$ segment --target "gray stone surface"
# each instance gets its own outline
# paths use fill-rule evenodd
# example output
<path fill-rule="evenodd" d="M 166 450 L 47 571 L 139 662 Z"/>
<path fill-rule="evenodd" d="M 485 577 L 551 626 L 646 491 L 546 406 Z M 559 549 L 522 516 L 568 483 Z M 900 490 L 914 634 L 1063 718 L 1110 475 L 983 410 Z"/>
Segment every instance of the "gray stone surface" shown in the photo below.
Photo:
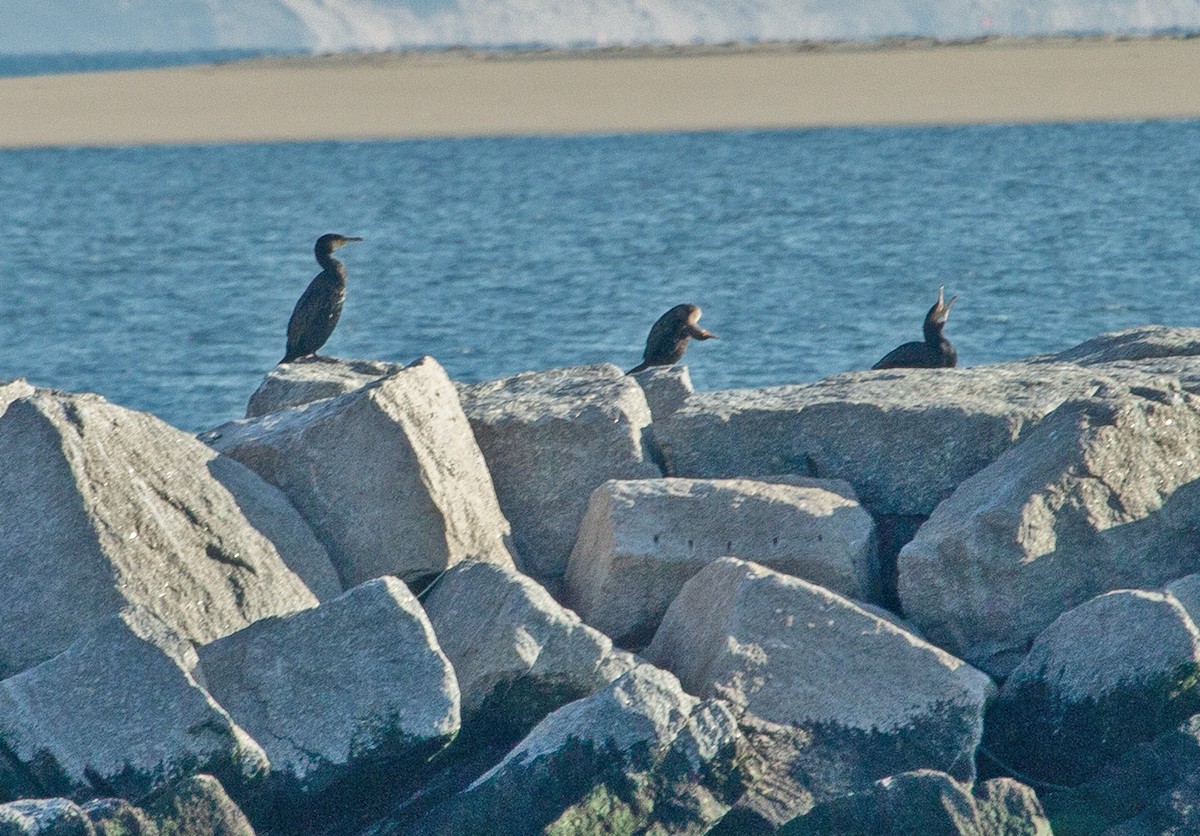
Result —
<path fill-rule="evenodd" d="M 726 699 L 742 713 L 740 724 L 770 763 L 776 779 L 739 804 L 776 826 L 805 811 L 809 798 L 818 802 L 861 789 L 886 776 L 918 768 L 940 769 L 967 783 L 974 779 L 974 753 L 983 732 L 983 709 L 996 690 L 988 677 L 948 654 L 826 589 L 745 561 L 721 557 L 692 578 L 674 600 L 645 656 L 650 662 L 672 670 L 689 693 Z"/>
<path fill-rule="evenodd" d="M 1043 362 L 1069 362 L 1084 365 L 1092 365 L 1124 361 L 1143 361 L 1171 357 L 1200 356 L 1200 328 L 1184 328 L 1151 325 L 1132 328 L 1100 335 L 1059 353 L 1034 359 Z"/>
<path fill-rule="evenodd" d="M 152 803 L 149 810 L 163 836 L 255 836 L 255 831 L 250 822 L 219 781 L 211 775 L 199 774 L 180 781 Z"/>
<path fill-rule="evenodd" d="M 468 562 L 457 565 L 441 576 L 424 597 L 424 605 L 443 650 L 454 667 L 462 697 L 462 710 L 466 732 L 489 739 L 518 739 L 552 710 L 598 690 L 633 666 L 630 655 L 614 651 L 609 638 L 583 623 L 575 613 L 562 607 L 535 581 L 513 570 L 486 563 Z"/>
<path fill-rule="evenodd" d="M 438 362 L 426 356 L 402 371 L 340 397 L 224 425 L 202 436 L 207 443 L 242 462 L 283 491 L 308 522 L 327 549 L 346 588 L 389 573 L 409 581 L 442 570 L 463 559 L 472 558 L 513 565 L 508 547 L 509 525 L 499 507 L 491 478 L 452 385 Z"/>
<path fill-rule="evenodd" d="M 662 421 L 678 410 L 695 390 L 687 366 L 652 366 L 632 376 L 643 390 L 654 421 Z"/>
<path fill-rule="evenodd" d="M 818 805 L 810 813 L 787 824 L 778 831 L 781 836 L 907 836 L 1051 836 L 1050 824 L 1033 790 L 1008 779 L 998 779 L 982 785 L 979 795 L 972 795 L 969 785 L 960 784 L 945 773 L 929 770 L 918 770 L 886 778 L 859 792 Z"/>
<path fill-rule="evenodd" d="M 543 720 L 505 759 L 444 805 L 434 810 L 410 832 L 441 836 L 475 833 L 501 833 L 512 836 L 552 833 L 704 833 L 728 808 L 728 802 L 742 788 L 736 766 L 742 741 L 730 710 L 717 700 L 702 701 L 683 692 L 673 675 L 641 664 L 596 694 L 562 707 Z"/>
<path fill-rule="evenodd" d="M 317 608 L 285 617 L 264 620 L 198 650 L 204 681 L 211 694 L 262 747 L 272 764 L 271 778 L 280 793 L 313 796 L 368 765 L 386 763 L 400 774 L 415 773 L 428 757 L 448 743 L 459 729 L 459 694 L 455 676 L 419 603 L 400 580 L 389 577 L 370 581 Z"/>
<path fill-rule="evenodd" d="M 992 674 L 1006 676 L 1023 657 L 1033 639 L 1061 613 L 1111 589 L 1153 588 L 1200 569 L 1200 400 L 1176 390 L 1147 387 L 1065 404 L 992 465 L 965 482 L 937 510 L 899 554 L 899 592 L 905 615 L 933 642 Z"/>
<path fill-rule="evenodd" d="M 210 772 L 243 792 L 265 778 L 269 763 L 261 748 L 241 729 L 185 669 L 191 667 L 162 649 L 187 647 L 143 610 L 111 618 L 47 662 L 0 682 L 0 741 L 7 755 L 17 759 L 44 794 L 83 798 L 114 794 L 135 800 L 197 772 Z"/>
<path fill-rule="evenodd" d="M 11 402 L 0 418 L 0 567 L 6 581 L 0 588 L 0 676 L 16 673 L 53 656 L 90 628 L 125 607 L 142 605 L 189 639 L 207 643 L 261 618 L 314 606 L 318 599 L 340 595 L 340 585 L 324 550 L 282 495 L 247 469 L 152 416 L 115 406 L 96 396 L 39 391 Z"/>
<path fill-rule="evenodd" d="M 283 409 L 343 395 L 402 370 L 405 364 L 365 360 L 344 360 L 321 357 L 317 359 L 277 365 L 269 371 L 249 401 L 245 418 L 255 418 Z"/>
<path fill-rule="evenodd" d="M 500 504 L 511 523 L 522 570 L 541 581 L 552 583 L 563 574 L 592 490 L 607 480 L 657 477 L 662 473 L 652 462 L 643 436 L 652 419 L 642 389 L 613 364 L 603 364 L 520 374 L 509 378 L 459 387 L 463 406 L 495 482 Z"/>
<path fill-rule="evenodd" d="M 85 811 L 70 800 L 61 798 L 23 799 L 0 806 L 0 836 L 94 836 L 96 832 Z"/>
<path fill-rule="evenodd" d="M 1035 641 L 1029 653 L 1008 678 L 987 717 L 985 743 L 991 753 L 1012 768 L 1043 783 L 1072 785 L 1082 783 L 1100 766 L 1118 757 L 1135 744 L 1145 742 L 1175 727 L 1200 709 L 1200 694 L 1194 686 L 1200 675 L 1200 632 L 1179 602 L 1169 593 L 1123 590 L 1104 594 L 1059 616 Z"/>
<path fill-rule="evenodd" d="M 1055 833 L 1061 836 L 1101 833 L 1107 836 L 1159 836 L 1164 833 L 1179 836 L 1200 832 L 1200 714 L 1182 723 L 1180 727 L 1136 746 L 1099 770 L 1091 780 L 1075 788 L 1061 788 L 1043 793 L 1042 798 Z"/>
<path fill-rule="evenodd" d="M 668 475 L 701 478 L 755 477 L 786 472 L 851 482 L 862 503 L 875 515 L 929 515 L 962 481 L 984 468 L 1015 443 L 1019 437 L 1067 399 L 1086 397 L 1121 384 L 1117 378 L 1073 364 L 1010 364 L 960 369 L 910 369 L 847 373 L 804 385 L 694 393 L 682 408 L 654 427 L 654 438 L 664 457 Z M 1124 372 L 1140 380 L 1154 381 L 1152 374 Z"/>
<path fill-rule="evenodd" d="M 158 827 L 145 811 L 120 798 L 102 798 L 83 803 L 82 808 L 91 822 L 97 836 L 160 836 Z"/>
<path fill-rule="evenodd" d="M 690 577 L 719 556 L 737 556 L 810 581 L 852 598 L 877 599 L 879 583 L 875 559 L 874 523 L 845 482 L 779 477 L 780 481 L 667 479 L 608 481 L 594 491 L 568 566 L 564 598 L 587 622 L 613 638 L 620 646 L 639 647 L 648 643 L 672 600 Z"/>

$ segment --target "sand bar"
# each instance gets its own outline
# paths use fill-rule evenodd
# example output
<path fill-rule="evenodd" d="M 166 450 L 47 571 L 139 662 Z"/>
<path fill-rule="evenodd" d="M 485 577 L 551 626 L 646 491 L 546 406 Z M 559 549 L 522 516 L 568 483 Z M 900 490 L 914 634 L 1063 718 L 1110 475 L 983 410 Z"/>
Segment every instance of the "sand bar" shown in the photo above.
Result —
<path fill-rule="evenodd" d="M 653 48 L 522 53 L 436 52 L 268 59 L 196 67 L 0 79 L 0 147 L 18 147 L 686 131 L 827 126 L 991 123 L 1200 117 L 1200 38 L 1086 39 L 994 40 L 949 46 L 918 42 L 865 45 L 782 44 L 721 48 Z"/>

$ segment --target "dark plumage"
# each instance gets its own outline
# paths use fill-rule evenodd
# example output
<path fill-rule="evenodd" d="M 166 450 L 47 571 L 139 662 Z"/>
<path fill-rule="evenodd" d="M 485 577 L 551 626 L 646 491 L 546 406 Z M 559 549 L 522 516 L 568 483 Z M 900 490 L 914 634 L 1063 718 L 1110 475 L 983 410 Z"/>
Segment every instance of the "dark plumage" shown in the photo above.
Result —
<path fill-rule="evenodd" d="M 626 373 L 635 374 L 652 366 L 669 366 L 679 361 L 684 355 L 689 339 L 693 337 L 700 340 L 719 339 L 716 335 L 696 326 L 702 312 L 699 306 L 687 304 L 680 304 L 670 309 L 657 320 L 650 331 L 643 356 L 643 362 Z"/>
<path fill-rule="evenodd" d="M 871 369 L 904 368 L 950 368 L 956 365 L 957 355 L 953 345 L 944 337 L 942 333 L 952 305 L 957 297 L 953 295 L 948 303 L 943 301 L 944 287 L 940 287 L 937 301 L 927 314 L 923 325 L 924 341 L 904 343 L 890 352 L 874 365 Z"/>
<path fill-rule="evenodd" d="M 361 237 L 349 237 L 337 234 L 324 234 L 315 243 L 315 257 L 323 269 L 310 283 L 296 304 L 288 324 L 286 354 L 280 362 L 285 363 L 315 355 L 330 337 L 339 319 L 345 299 L 346 273 L 344 265 L 332 256 L 332 252 L 347 243 L 361 241 Z"/>

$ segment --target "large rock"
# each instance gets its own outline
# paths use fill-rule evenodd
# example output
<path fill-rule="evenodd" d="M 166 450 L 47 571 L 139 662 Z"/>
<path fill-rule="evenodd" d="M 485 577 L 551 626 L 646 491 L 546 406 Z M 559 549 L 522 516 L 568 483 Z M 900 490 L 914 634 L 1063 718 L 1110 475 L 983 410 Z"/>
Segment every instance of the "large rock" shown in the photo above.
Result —
<path fill-rule="evenodd" d="M 340 396 L 398 372 L 404 368 L 403 364 L 363 360 L 342 360 L 321 357 L 313 360 L 276 365 L 269 371 L 249 401 L 245 418 L 256 418 L 282 409 Z"/>
<path fill-rule="evenodd" d="M 6 581 L 0 589 L 0 677 L 16 673 L 53 656 L 84 632 L 126 607 L 143 605 L 186 638 L 202 643 L 227 635 L 263 617 L 298 611 L 342 591 L 324 550 L 281 494 L 242 466 L 153 417 L 113 405 L 96 396 L 39 391 L 11 401 L 0 419 L 0 570 Z"/>
<path fill-rule="evenodd" d="M 1045 783 L 1075 785 L 1137 743 L 1149 740 L 1200 710 L 1200 632 L 1179 602 L 1170 594 L 1125 590 L 1105 594 L 1061 615 L 1037 639 L 1029 653 L 1008 678 L 987 716 L 985 742 L 990 754 L 1018 772 Z"/>
<path fill-rule="evenodd" d="M 1026 653 L 1033 639 L 1061 613 L 1104 592 L 1124 588 L 1152 588 L 1200 569 L 1200 399 L 1175 390 L 1147 387 L 1065 404 L 995 463 L 962 484 L 925 523 L 899 556 L 899 593 L 905 614 L 930 640 L 992 674 L 1007 675 Z"/>
<path fill-rule="evenodd" d="M 864 788 L 883 777 L 918 768 L 939 769 L 967 783 L 974 779 L 973 757 L 982 733 L 984 706 L 996 690 L 987 676 L 897 626 L 818 586 L 741 560 L 722 557 L 689 580 L 668 611 L 645 657 L 675 673 L 688 693 L 727 699 L 741 712 L 741 724 L 772 764 L 773 779 L 738 804 L 744 813 L 777 825 L 805 811 L 810 800 L 818 802 Z"/>
<path fill-rule="evenodd" d="M 683 692 L 673 675 L 641 664 L 596 694 L 562 707 L 545 718 L 504 760 L 473 783 L 468 789 L 434 811 L 409 832 L 432 836 L 499 832 L 511 836 L 551 833 L 704 833 L 723 814 L 742 785 L 737 765 L 742 742 L 734 719 L 726 706 L 715 700 L 701 701 Z"/>
<path fill-rule="evenodd" d="M 205 686 L 241 727 L 260 743 L 272 765 L 271 779 L 280 797 L 316 796 L 336 783 L 369 785 L 368 776 L 385 769 L 396 783 L 418 774 L 424 761 L 451 740 L 459 729 L 459 695 L 455 676 L 418 601 L 401 581 L 390 577 L 370 581 L 319 607 L 287 617 L 268 619 L 198 650 Z"/>
<path fill-rule="evenodd" d="M 654 426 L 654 439 L 662 451 L 668 475 L 701 478 L 755 477 L 786 472 L 851 482 L 861 502 L 875 515 L 928 515 L 965 479 L 983 469 L 1017 441 L 1021 435 L 1069 398 L 1090 397 L 1101 389 L 1119 384 L 1116 378 L 1069 363 L 1049 364 L 1014 363 L 965 369 L 910 369 L 847 373 L 804 385 L 694 393 L 679 410 Z M 1153 375 L 1126 371 L 1125 376 L 1153 381 Z"/>
<path fill-rule="evenodd" d="M 508 546 L 509 526 L 497 503 L 492 481 L 451 383 L 440 365 L 428 356 L 397 373 L 340 397 L 224 425 L 202 436 L 209 444 L 246 464 L 285 493 L 327 548 L 346 588 L 389 573 L 413 581 L 469 558 L 513 565 Z"/>
<path fill-rule="evenodd" d="M 633 665 L 627 654 L 615 653 L 608 637 L 581 622 L 577 614 L 560 606 L 541 585 L 512 570 L 490 564 L 473 562 L 460 564 L 443 574 L 426 594 L 424 605 L 442 648 L 454 667 L 461 692 L 464 727 L 469 734 L 489 740 L 517 740 L 551 710 L 596 692 Z"/>
<path fill-rule="evenodd" d="M 8 761 L 3 769 L 7 795 L 60 795 L 79 799 L 111 794 L 135 800 L 197 772 L 210 772 L 240 792 L 247 793 L 265 777 L 269 764 L 262 750 L 190 675 L 196 658 L 186 643 L 142 609 L 122 616 L 114 616 L 52 659 L 0 683 L 0 748 Z M 21 777 L 26 785 L 13 785 L 13 776 Z"/>
<path fill-rule="evenodd" d="M 42 799 L 26 799 L 0 805 L 0 836 L 96 836 L 96 831 L 84 809 L 67 799 L 57 798 Z"/>
<path fill-rule="evenodd" d="M 162 836 L 255 836 L 255 832 L 250 822 L 219 781 L 211 775 L 199 774 L 180 781 L 154 800 L 149 810 Z"/>
<path fill-rule="evenodd" d="M 690 577 L 719 556 L 737 556 L 813 582 L 850 597 L 875 600 L 878 589 L 873 522 L 845 483 L 781 477 L 776 481 L 665 479 L 606 482 L 593 493 L 567 570 L 565 598 L 588 623 L 612 637 L 622 646 L 639 647 L 648 643 L 672 600 Z"/>
<path fill-rule="evenodd" d="M 1104 766 L 1087 783 L 1075 788 L 1058 787 L 1041 795 L 1056 836 L 1085 836 L 1102 833 L 1112 836 L 1152 836 L 1156 834 L 1191 834 L 1200 832 L 1200 714 L 1182 723 L 1180 727 L 1134 747 L 1112 762 Z"/>
<path fill-rule="evenodd" d="M 662 475 L 652 462 L 643 436 L 651 422 L 650 410 L 639 384 L 611 364 L 522 373 L 511 378 L 459 387 L 463 406 L 491 471 L 501 506 L 512 523 L 514 539 L 523 571 L 552 585 L 563 574 L 592 490 L 609 479 L 647 478 Z"/>
<path fill-rule="evenodd" d="M 780 836 L 907 836 L 911 834 L 923 836 L 1051 836 L 1050 824 L 1033 790 L 1009 779 L 996 779 L 981 786 L 976 795 L 945 773 L 928 770 L 919 770 L 886 778 L 859 792 L 818 805 L 805 816 L 795 819 L 778 831 Z"/>
<path fill-rule="evenodd" d="M 1042 362 L 1068 362 L 1084 365 L 1104 364 L 1119 361 L 1142 361 L 1173 357 L 1200 356 L 1200 328 L 1182 328 L 1152 325 L 1137 327 L 1103 334 L 1056 354 L 1033 359 Z"/>
<path fill-rule="evenodd" d="M 663 421 L 680 408 L 694 390 L 687 366 L 674 366 L 652 366 L 632 376 L 644 392 L 654 422 Z"/>

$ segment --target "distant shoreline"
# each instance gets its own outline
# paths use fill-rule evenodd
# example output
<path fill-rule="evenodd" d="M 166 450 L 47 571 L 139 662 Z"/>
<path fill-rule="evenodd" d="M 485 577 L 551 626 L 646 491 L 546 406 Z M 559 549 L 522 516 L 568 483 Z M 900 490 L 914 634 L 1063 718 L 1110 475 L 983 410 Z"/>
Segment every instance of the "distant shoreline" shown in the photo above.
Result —
<path fill-rule="evenodd" d="M 449 49 L 311 56 L 267 56 L 221 63 L 156 69 L 0 78 L 0 148 L 661 132 L 885 125 L 921 125 L 1200 118 L 1200 36 L 1158 35 L 1024 38 L 993 37 L 961 41 L 923 39 L 513 50 Z"/>

